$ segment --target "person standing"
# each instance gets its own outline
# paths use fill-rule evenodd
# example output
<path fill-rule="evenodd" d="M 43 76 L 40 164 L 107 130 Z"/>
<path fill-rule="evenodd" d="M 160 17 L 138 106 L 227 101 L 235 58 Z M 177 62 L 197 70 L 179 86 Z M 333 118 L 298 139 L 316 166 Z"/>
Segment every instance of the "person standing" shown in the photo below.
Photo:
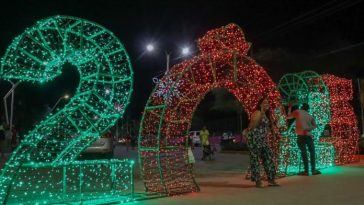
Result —
<path fill-rule="evenodd" d="M 292 112 L 292 103 L 290 103 L 288 109 L 288 114 L 287 119 L 291 119 L 296 118 L 296 126 L 297 144 L 301 152 L 301 157 L 303 161 L 304 167 L 304 172 L 297 173 L 299 174 L 297 175 L 308 176 L 309 174 L 308 160 L 306 146 L 310 154 L 310 159 L 312 175 L 317 175 L 322 173 L 316 169 L 315 156 L 315 150 L 312 133 L 310 132 L 317 126 L 313 117 L 308 113 L 309 107 L 308 103 L 304 103 L 301 108 Z"/>
<path fill-rule="evenodd" d="M 244 130 L 244 133 L 247 137 L 247 143 L 250 153 L 250 163 L 251 175 L 250 179 L 256 183 L 256 188 L 263 188 L 264 186 L 261 181 L 260 168 L 260 160 L 262 160 L 265 172 L 268 178 L 268 186 L 280 186 L 275 180 L 276 172 L 276 168 L 274 162 L 274 157 L 273 152 L 269 145 L 268 140 L 268 136 L 270 128 L 270 123 L 266 113 L 269 108 L 268 100 L 265 97 L 258 102 L 257 107 L 255 111 L 252 115 L 248 128 Z"/>
<path fill-rule="evenodd" d="M 200 132 L 200 138 L 201 144 L 203 147 L 203 155 L 202 160 L 206 160 L 206 159 L 208 156 L 210 148 L 209 141 L 209 131 L 208 131 L 206 126 L 203 126 L 203 128 Z"/>
<path fill-rule="evenodd" d="M 192 138 L 188 136 L 187 137 L 187 158 L 186 163 L 190 169 L 193 169 L 195 162 L 195 160 L 194 155 L 192 150 L 194 149 L 194 146 L 192 142 Z"/>

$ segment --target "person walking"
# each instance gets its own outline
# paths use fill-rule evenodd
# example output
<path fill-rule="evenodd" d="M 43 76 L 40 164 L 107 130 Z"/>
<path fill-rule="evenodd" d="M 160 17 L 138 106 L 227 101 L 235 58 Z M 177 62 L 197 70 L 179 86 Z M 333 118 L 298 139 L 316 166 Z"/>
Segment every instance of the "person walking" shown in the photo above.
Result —
<path fill-rule="evenodd" d="M 265 172 L 268 178 L 268 186 L 280 186 L 275 180 L 276 174 L 276 167 L 274 161 L 274 157 L 273 152 L 269 145 L 268 140 L 268 136 L 270 129 L 268 116 L 267 118 L 266 114 L 269 108 L 268 100 L 265 97 L 258 102 L 255 112 L 252 115 L 248 128 L 244 130 L 244 135 L 247 136 L 247 143 L 250 153 L 250 163 L 251 175 L 250 179 L 256 183 L 256 188 L 263 188 L 264 186 L 261 180 L 260 169 L 260 160 L 262 160 Z"/>
<path fill-rule="evenodd" d="M 307 155 L 307 151 L 306 146 L 310 154 L 310 159 L 312 175 L 317 175 L 322 173 L 316 169 L 315 154 L 315 148 L 313 138 L 311 131 L 317 126 L 313 117 L 308 113 L 309 107 L 308 103 L 304 103 L 301 108 L 292 112 L 292 103 L 290 103 L 288 109 L 288 114 L 287 119 L 296 119 L 296 126 L 297 144 L 300 150 L 304 166 L 304 171 L 298 173 L 298 175 L 307 176 L 309 175 L 308 159 Z"/>
<path fill-rule="evenodd" d="M 200 132 L 200 138 L 201 144 L 203 147 L 203 153 L 202 160 L 206 160 L 206 159 L 208 156 L 210 152 L 209 135 L 209 131 L 208 131 L 206 126 L 203 126 L 203 128 Z"/>

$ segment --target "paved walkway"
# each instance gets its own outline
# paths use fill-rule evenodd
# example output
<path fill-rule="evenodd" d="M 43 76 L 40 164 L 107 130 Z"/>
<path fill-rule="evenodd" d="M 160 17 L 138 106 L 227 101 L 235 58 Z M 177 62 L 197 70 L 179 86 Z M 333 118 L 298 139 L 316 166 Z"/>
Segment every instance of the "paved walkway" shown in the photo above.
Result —
<path fill-rule="evenodd" d="M 240 205 L 244 204 L 249 205 L 270 205 L 274 204 L 281 205 L 342 205 L 360 205 L 364 204 L 364 160 L 359 163 L 346 166 L 340 166 L 322 170 L 323 174 L 315 176 L 293 176 L 280 179 L 278 181 L 282 187 L 268 187 L 261 189 L 255 188 L 253 183 L 244 179 L 243 174 L 236 173 L 222 174 L 217 174 L 214 176 L 202 177 L 198 177 L 197 180 L 201 188 L 201 192 L 171 197 L 155 199 L 146 201 L 134 202 L 137 204 L 160 205 L 158 204 L 179 205 L 187 204 L 190 205 L 212 205 L 216 204 L 220 205 Z"/>
<path fill-rule="evenodd" d="M 169 197 L 133 202 L 130 204 L 142 205 L 146 204 L 151 205 L 167 204 L 170 205 L 205 205 L 212 205 L 216 204 L 220 205 L 239 205 L 243 204 L 250 205 L 270 205 L 274 204 L 281 205 L 342 205 L 360 205 L 364 204 L 364 157 L 359 163 L 343 166 L 339 166 L 321 170 L 323 174 L 315 176 L 296 176 L 286 177 L 278 180 L 282 187 L 268 187 L 261 189 L 256 188 L 252 182 L 244 179 L 244 172 L 248 165 L 249 159 L 247 154 L 237 153 L 217 153 L 214 161 L 200 161 L 202 149 L 197 147 L 194 151 L 196 159 L 195 171 L 196 179 L 201 188 L 201 192 Z M 115 154 L 117 158 L 129 158 L 137 160 L 137 150 L 132 150 L 126 151 L 125 147 L 118 146 Z M 138 164 L 135 168 L 135 191 L 141 193 L 144 189 L 140 178 Z"/>
<path fill-rule="evenodd" d="M 323 175 L 309 176 L 292 176 L 279 179 L 280 187 L 266 187 L 262 189 L 255 188 L 254 183 L 244 178 L 244 171 L 246 170 L 249 160 L 248 155 L 244 154 L 235 154 L 231 153 L 227 154 L 218 153 L 214 161 L 204 161 L 198 160 L 195 167 L 196 179 L 201 188 L 201 192 L 137 202 L 132 203 L 138 204 L 159 205 L 159 204 L 178 205 L 206 205 L 235 205 L 240 205 L 244 204 L 249 205 L 270 205 L 274 204 L 281 205 L 339 205 L 343 204 L 348 205 L 364 205 L 364 157 L 359 163 L 329 168 L 321 170 Z M 138 178 L 136 181 L 136 191 L 143 191 L 142 183 Z M 195 148 L 195 154 L 197 160 L 200 157 L 200 150 Z"/>

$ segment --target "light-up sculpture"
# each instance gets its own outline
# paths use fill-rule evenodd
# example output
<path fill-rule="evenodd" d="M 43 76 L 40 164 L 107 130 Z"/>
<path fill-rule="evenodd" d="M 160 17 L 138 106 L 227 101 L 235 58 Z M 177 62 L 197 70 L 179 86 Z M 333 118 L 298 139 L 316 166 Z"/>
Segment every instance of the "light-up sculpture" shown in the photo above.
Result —
<path fill-rule="evenodd" d="M 330 102 L 330 96 L 326 85 L 321 76 L 312 71 L 303 71 L 305 72 L 284 75 L 279 82 L 278 86 L 284 100 L 283 104 L 287 104 L 289 102 L 297 102 L 299 106 L 306 102 L 310 107 L 309 113 L 312 115 L 316 122 L 317 128 L 312 131 L 316 153 L 316 166 L 318 169 L 332 166 L 334 165 L 334 156 L 335 154 L 334 147 L 329 143 L 320 142 L 319 140 L 325 127 L 331 121 Z M 281 145 L 279 157 L 279 171 L 288 174 L 293 174 L 303 170 L 303 169 L 300 151 L 297 145 L 297 137 L 295 133 L 295 123 L 292 124 L 284 135 Z"/>
<path fill-rule="evenodd" d="M 61 196 L 51 192 L 52 187 L 37 193 L 43 188 L 34 186 L 26 194 L 40 197 L 45 201 L 49 199 L 68 199 L 75 192 L 80 191 L 79 200 L 92 199 L 92 194 L 82 193 L 85 189 L 100 186 L 105 187 L 102 181 L 86 183 L 82 176 L 92 173 L 98 175 L 96 170 L 103 167 L 109 171 L 112 186 L 120 186 L 121 181 L 120 176 L 130 181 L 131 177 L 128 171 L 133 164 L 127 160 L 121 161 L 115 160 L 109 163 L 104 161 L 82 162 L 75 161 L 76 157 L 87 147 L 96 140 L 122 116 L 128 103 L 132 92 L 133 74 L 129 58 L 123 45 L 113 33 L 98 24 L 83 19 L 67 16 L 55 16 L 37 22 L 36 24 L 14 39 L 1 61 L 1 68 L 0 77 L 6 80 L 17 80 L 26 82 L 43 83 L 50 81 L 61 74 L 63 64 L 67 62 L 76 67 L 80 75 L 80 82 L 75 94 L 64 108 L 48 116 L 38 124 L 24 138 L 7 162 L 1 173 L 0 182 L 0 203 L 10 198 L 17 200 L 18 195 L 9 193 L 10 187 L 13 189 L 23 183 L 26 187 L 32 186 L 33 180 L 37 180 L 31 173 L 38 172 L 40 168 L 55 168 L 54 176 L 59 176 L 59 172 L 64 172 L 62 176 L 68 178 L 62 181 L 67 186 Z M 72 177 L 66 174 L 77 175 L 81 177 L 78 188 L 66 188 L 72 181 Z M 115 175 L 117 166 L 117 172 L 125 172 L 125 175 Z M 129 187 L 122 185 L 119 191 Z M 44 179 L 44 184 L 53 182 Z M 76 167 L 76 171 L 72 171 L 72 166 Z M 23 180 L 14 182 L 15 178 Z M 124 166 L 123 162 L 129 164 Z"/>
<path fill-rule="evenodd" d="M 359 144 L 358 144 L 360 135 L 359 133 L 358 122 L 352 106 L 349 102 L 353 100 L 353 95 L 352 80 L 347 79 L 328 74 L 324 74 L 323 79 L 328 88 L 330 95 L 330 106 L 332 115 L 332 119 L 330 123 L 330 136 L 325 138 L 319 139 L 324 142 L 329 142 L 333 144 L 336 152 L 335 159 L 336 164 L 345 164 L 359 161 Z"/>
<path fill-rule="evenodd" d="M 198 191 L 198 186 L 195 181 L 190 167 L 186 165 L 187 157 L 186 139 L 195 109 L 207 93 L 216 88 L 224 88 L 234 95 L 242 105 L 247 113 L 251 115 L 260 99 L 267 94 L 271 105 L 272 113 L 271 119 L 275 119 L 273 129 L 278 130 L 278 121 L 280 112 L 276 112 L 279 104 L 280 96 L 274 83 L 264 69 L 246 54 L 251 44 L 246 42 L 242 30 L 234 23 L 223 27 L 209 31 L 197 41 L 200 53 L 196 56 L 172 67 L 168 73 L 163 77 L 150 96 L 144 111 L 139 133 L 138 145 L 140 165 L 146 191 L 171 195 L 189 192 Z M 276 147 L 277 141 L 271 136 L 271 144 Z"/>

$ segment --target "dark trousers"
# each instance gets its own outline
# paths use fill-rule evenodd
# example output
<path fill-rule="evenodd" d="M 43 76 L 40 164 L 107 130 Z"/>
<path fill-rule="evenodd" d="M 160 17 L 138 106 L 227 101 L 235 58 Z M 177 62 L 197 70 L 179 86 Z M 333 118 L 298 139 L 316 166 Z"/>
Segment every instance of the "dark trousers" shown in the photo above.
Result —
<path fill-rule="evenodd" d="M 316 168 L 315 167 L 315 150 L 312 136 L 305 136 L 299 135 L 297 141 L 298 146 L 301 152 L 302 160 L 303 160 L 304 168 L 305 172 L 308 172 L 308 161 L 307 152 L 306 145 L 310 153 L 310 157 L 311 169 L 313 172 Z"/>

